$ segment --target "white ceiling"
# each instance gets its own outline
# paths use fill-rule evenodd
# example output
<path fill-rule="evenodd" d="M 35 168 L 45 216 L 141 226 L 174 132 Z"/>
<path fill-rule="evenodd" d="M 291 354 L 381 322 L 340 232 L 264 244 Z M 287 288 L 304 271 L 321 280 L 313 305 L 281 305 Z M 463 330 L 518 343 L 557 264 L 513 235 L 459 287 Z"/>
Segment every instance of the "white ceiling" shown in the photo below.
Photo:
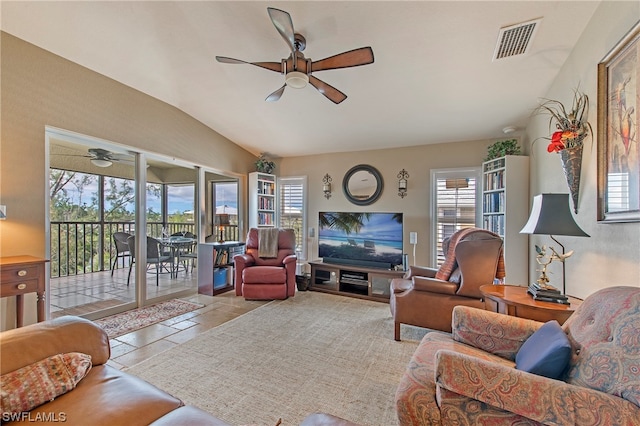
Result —
<path fill-rule="evenodd" d="M 600 1 L 349 1 L 264 2 L 260 1 L 131 2 L 1 1 L 2 30 L 148 94 L 177 107 L 253 153 L 266 152 L 277 157 L 364 150 L 447 142 L 506 138 L 502 131 L 505 126 L 523 127 L 532 111 L 546 92 Z M 266 9 L 269 5 L 290 12 L 295 30 L 307 38 L 306 57 L 316 60 L 360 47 L 372 46 L 376 61 L 368 66 L 318 72 L 313 75 L 349 95 L 344 102 L 336 106 L 310 86 L 299 90 L 288 88 L 277 103 L 264 102 L 265 97 L 283 84 L 284 76 L 254 66 L 222 64 L 215 61 L 216 54 L 249 61 L 278 61 L 291 53 L 271 22 Z M 543 17 L 528 55 L 491 61 L 501 27 Z"/>

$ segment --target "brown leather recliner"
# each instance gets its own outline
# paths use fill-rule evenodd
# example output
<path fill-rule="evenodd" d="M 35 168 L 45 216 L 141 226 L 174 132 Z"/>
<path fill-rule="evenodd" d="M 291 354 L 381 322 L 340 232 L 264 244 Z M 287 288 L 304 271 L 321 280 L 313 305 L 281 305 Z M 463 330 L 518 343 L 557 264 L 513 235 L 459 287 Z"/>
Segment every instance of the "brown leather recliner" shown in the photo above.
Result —
<path fill-rule="evenodd" d="M 392 280 L 391 287 L 390 307 L 394 322 L 394 339 L 400 341 L 400 323 L 449 332 L 452 330 L 451 326 L 453 306 L 464 305 L 484 309 L 484 301 L 478 287 L 487 284 L 492 284 L 495 278 L 504 278 L 503 242 L 500 236 L 489 231 L 477 228 L 468 228 L 457 232 L 442 243 L 446 258 L 440 269 L 412 266 L 405 277 Z M 444 274 L 448 279 L 438 279 Z M 450 274 L 442 269 L 451 269 Z"/>
<path fill-rule="evenodd" d="M 273 253 L 274 257 L 260 257 L 259 229 L 251 228 L 248 233 L 246 244 L 246 253 L 234 256 L 236 296 L 245 296 L 245 299 L 259 300 L 285 299 L 295 295 L 296 284 L 295 273 L 297 257 L 295 255 L 295 234 L 293 229 L 278 229 L 278 242 L 277 253 Z"/>

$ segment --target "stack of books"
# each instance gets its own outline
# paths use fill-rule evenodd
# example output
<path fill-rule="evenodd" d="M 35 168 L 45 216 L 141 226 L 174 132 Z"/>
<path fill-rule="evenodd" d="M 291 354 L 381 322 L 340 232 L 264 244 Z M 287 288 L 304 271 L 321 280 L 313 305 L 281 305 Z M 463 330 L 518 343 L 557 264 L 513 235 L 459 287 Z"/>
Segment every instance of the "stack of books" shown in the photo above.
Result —
<path fill-rule="evenodd" d="M 527 292 L 532 295 L 534 300 L 550 302 L 565 304 L 570 304 L 567 296 L 562 294 L 559 290 L 552 287 L 541 287 L 536 283 L 529 285 Z"/>

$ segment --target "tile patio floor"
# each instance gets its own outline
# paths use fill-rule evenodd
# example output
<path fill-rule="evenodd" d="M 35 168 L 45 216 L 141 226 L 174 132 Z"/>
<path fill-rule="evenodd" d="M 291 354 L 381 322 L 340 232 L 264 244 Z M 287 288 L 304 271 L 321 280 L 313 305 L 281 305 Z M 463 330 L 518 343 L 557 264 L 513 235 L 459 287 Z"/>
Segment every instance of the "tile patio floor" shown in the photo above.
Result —
<path fill-rule="evenodd" d="M 48 298 L 51 305 L 51 317 L 66 315 L 79 315 L 114 306 L 135 301 L 135 272 L 132 272 L 131 282 L 127 287 L 128 268 L 118 268 L 114 272 L 113 278 L 110 271 L 98 272 L 50 279 L 50 292 Z M 155 272 L 147 271 L 147 295 L 149 299 L 167 295 L 189 289 L 197 292 L 197 268 L 191 273 L 180 270 L 176 278 L 171 278 L 170 273 L 159 274 L 159 286 L 155 285 Z"/>

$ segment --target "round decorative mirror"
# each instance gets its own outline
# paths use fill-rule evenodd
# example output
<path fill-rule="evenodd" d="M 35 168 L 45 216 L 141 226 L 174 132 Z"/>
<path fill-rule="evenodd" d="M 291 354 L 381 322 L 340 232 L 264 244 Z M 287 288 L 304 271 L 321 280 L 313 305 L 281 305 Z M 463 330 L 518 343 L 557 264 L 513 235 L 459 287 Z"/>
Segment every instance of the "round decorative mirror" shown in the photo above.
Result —
<path fill-rule="evenodd" d="M 377 169 L 369 165 L 357 165 L 350 169 L 345 175 L 343 181 L 343 191 L 347 199 L 354 204 L 359 205 L 368 205 L 373 203 L 378 199 L 382 192 L 383 188 L 383 180 L 381 175 Z"/>

